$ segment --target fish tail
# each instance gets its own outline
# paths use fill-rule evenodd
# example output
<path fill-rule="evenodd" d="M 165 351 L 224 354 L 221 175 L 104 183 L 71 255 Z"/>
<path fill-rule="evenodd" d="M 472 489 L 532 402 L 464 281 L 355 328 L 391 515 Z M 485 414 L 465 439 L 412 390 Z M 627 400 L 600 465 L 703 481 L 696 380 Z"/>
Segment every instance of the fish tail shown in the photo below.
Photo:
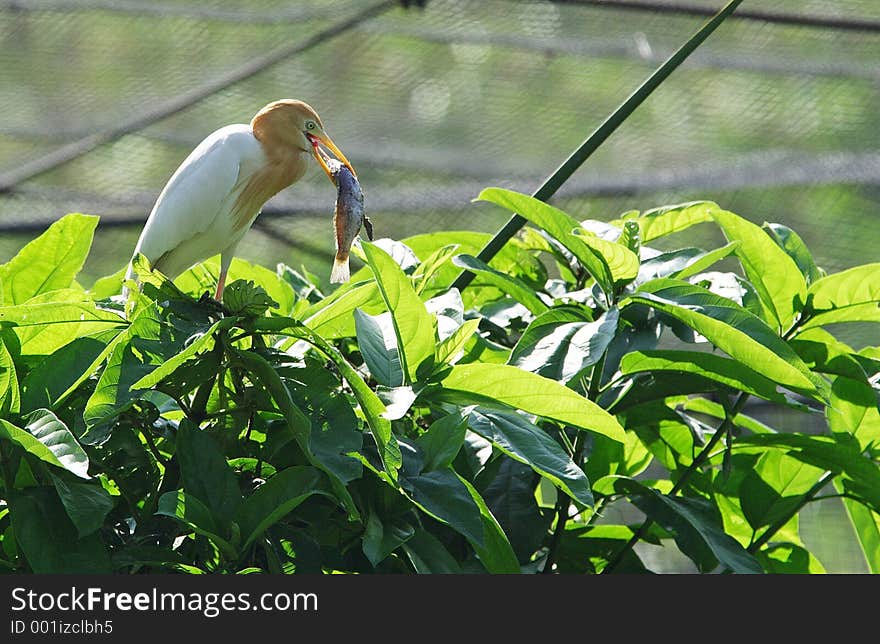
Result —
<path fill-rule="evenodd" d="M 330 283 L 335 284 L 344 283 L 350 280 L 350 276 L 349 257 L 341 258 L 337 256 L 334 261 L 330 277 Z"/>

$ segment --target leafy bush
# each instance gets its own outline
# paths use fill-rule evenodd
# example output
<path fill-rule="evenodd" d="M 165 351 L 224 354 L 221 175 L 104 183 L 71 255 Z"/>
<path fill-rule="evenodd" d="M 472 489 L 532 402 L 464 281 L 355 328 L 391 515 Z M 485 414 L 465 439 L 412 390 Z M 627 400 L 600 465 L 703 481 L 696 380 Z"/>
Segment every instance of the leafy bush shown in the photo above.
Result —
<path fill-rule="evenodd" d="M 680 549 L 701 572 L 815 572 L 824 570 L 798 536 L 798 516 L 805 505 L 833 494 L 841 497 L 870 570 L 880 572 L 880 383 L 880 346 L 851 349 L 824 327 L 847 322 L 880 322 L 880 263 L 824 275 L 795 231 L 774 223 L 759 227 L 707 201 L 626 214 L 609 224 L 577 219 L 526 195 L 492 188 L 479 195 L 532 222 L 487 265 L 475 257 L 489 235 L 458 230 L 362 244 L 363 266 L 344 287 L 324 295 L 316 278 L 280 264 L 275 272 L 236 259 L 222 307 L 200 295 L 212 288 L 218 265 L 209 261 L 170 283 L 137 263 L 142 290 L 121 310 L 122 271 L 85 288 L 77 282 L 98 218 L 66 215 L 0 269 L 0 422 L 2 567 L 15 572 L 492 572 L 637 572 L 646 568 L 633 546 L 642 540 Z M 812 419 L 824 415 L 827 432 L 779 432 L 742 412 L 752 398 Z M 710 251 L 688 247 L 662 253 L 646 244 L 706 222 L 720 226 L 728 243 Z M 464 293 L 448 287 L 463 267 L 478 276 Z"/>

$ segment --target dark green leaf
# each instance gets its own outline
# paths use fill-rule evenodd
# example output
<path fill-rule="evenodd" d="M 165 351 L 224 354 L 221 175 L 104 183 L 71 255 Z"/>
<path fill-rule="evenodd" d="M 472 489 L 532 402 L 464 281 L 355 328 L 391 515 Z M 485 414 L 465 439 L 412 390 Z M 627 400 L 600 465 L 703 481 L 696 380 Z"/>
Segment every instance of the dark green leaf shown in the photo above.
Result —
<path fill-rule="evenodd" d="M 13 359 L 1 337 L 0 340 L 0 416 L 7 416 L 11 414 L 16 414 L 20 411 L 21 403 L 21 397 L 18 378 Z M 26 406 L 26 408 L 34 408 Z"/>
<path fill-rule="evenodd" d="M 224 535 L 229 535 L 231 523 L 225 521 L 221 523 L 208 507 L 194 495 L 179 490 L 165 493 L 159 498 L 156 514 L 162 516 L 167 516 L 174 519 L 191 531 L 204 536 L 211 540 L 224 554 L 229 559 L 237 559 L 237 550 Z"/>
<path fill-rule="evenodd" d="M 120 333 L 120 329 L 109 329 L 87 336 L 78 338 L 48 356 L 29 372 L 22 382 L 22 399 L 27 410 L 41 407 L 52 408 L 72 386 L 77 386 L 80 380 L 92 374 L 95 368 L 94 363 Z"/>
<path fill-rule="evenodd" d="M 205 432 L 191 422 L 183 420 L 178 428 L 176 453 L 179 464 L 185 492 L 197 498 L 207 506 L 220 524 L 226 525 L 235 514 L 242 500 L 237 481 L 216 441 Z"/>
<path fill-rule="evenodd" d="M 447 524 L 460 533 L 475 546 L 484 546 L 483 527 L 480 510 L 467 488 L 451 469 L 427 471 L 412 477 L 401 478 L 401 484 L 418 506 L 431 516 Z"/>
<path fill-rule="evenodd" d="M 516 413 L 501 413 L 479 408 L 469 414 L 468 421 L 471 430 L 489 440 L 497 447 L 512 458 L 527 465 L 540 475 L 545 477 L 571 497 L 586 506 L 593 506 L 593 500 L 588 481 L 584 473 L 572 460 L 559 444 L 544 431 Z"/>
<path fill-rule="evenodd" d="M 376 512 L 371 512 L 368 516 L 364 534 L 362 548 L 365 555 L 373 566 L 377 566 L 399 547 L 414 536 L 415 530 L 410 524 L 402 521 L 387 521 L 383 523 L 382 518 Z M 425 562 L 420 562 L 421 566 Z"/>
<path fill-rule="evenodd" d="M 481 494 L 487 505 L 509 539 L 519 562 L 528 562 L 532 554 L 538 550 L 547 531 L 551 518 L 551 514 L 542 515 L 535 499 L 536 476 L 530 468 L 512 459 L 506 458 L 501 464 L 495 476 Z"/>
<path fill-rule="evenodd" d="M 110 558 L 105 547 L 97 533 L 80 538 L 74 525 L 68 517 L 62 504 L 53 488 L 38 487 L 14 492 L 8 500 L 16 542 L 23 553 L 32 571 L 37 574 L 105 574 L 111 572 Z"/>
<path fill-rule="evenodd" d="M 413 535 L 402 546 L 417 574 L 460 574 L 461 570 L 457 561 L 436 537 L 424 529 L 417 529 Z"/>
<path fill-rule="evenodd" d="M 611 294 L 614 284 L 614 277 L 606 259 L 601 252 L 586 242 L 584 238 L 575 235 L 572 231 L 581 228 L 580 222 L 558 209 L 533 197 L 512 191 L 498 188 L 485 188 L 476 199 L 494 203 L 520 215 L 535 225 L 543 229 L 559 242 L 576 257 L 579 262 L 594 278 L 606 294 Z"/>
<path fill-rule="evenodd" d="M 76 528 L 79 537 L 84 537 L 97 531 L 102 525 L 106 516 L 113 508 L 115 504 L 114 500 L 106 490 L 97 483 L 87 483 L 50 472 L 51 479 L 70 519 Z"/>
<path fill-rule="evenodd" d="M 673 497 L 662 494 L 631 479 L 621 478 L 615 480 L 614 486 L 617 491 L 628 494 L 635 505 L 652 519 L 674 534 L 677 546 L 704 571 L 714 568 L 716 561 L 738 573 L 761 574 L 763 570 L 759 563 L 735 540 L 724 532 L 714 517 L 711 504 L 703 499 L 687 497 Z"/>
<path fill-rule="evenodd" d="M 424 471 L 439 470 L 446 469 L 456 457 L 463 444 L 468 423 L 466 414 L 460 413 L 450 413 L 433 422 L 426 432 L 422 434 L 416 439 L 416 443 L 424 454 Z"/>
<path fill-rule="evenodd" d="M 240 527 L 243 545 L 242 549 L 246 548 L 257 539 L 264 534 L 267 529 L 283 518 L 311 495 L 320 494 L 334 498 L 322 478 L 320 471 L 312 467 L 303 466 L 287 468 L 272 476 L 238 507 L 235 518 Z"/>

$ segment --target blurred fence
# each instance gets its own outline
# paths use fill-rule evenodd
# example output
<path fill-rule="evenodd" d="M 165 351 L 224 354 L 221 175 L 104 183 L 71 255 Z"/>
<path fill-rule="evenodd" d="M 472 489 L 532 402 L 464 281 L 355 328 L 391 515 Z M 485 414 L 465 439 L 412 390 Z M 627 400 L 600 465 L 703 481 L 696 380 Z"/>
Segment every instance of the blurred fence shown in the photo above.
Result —
<path fill-rule="evenodd" d="M 0 262 L 62 214 L 78 210 L 102 216 L 85 279 L 113 272 L 126 262 L 151 205 L 176 166 L 204 136 L 226 123 L 245 122 L 266 102 L 288 96 L 311 103 L 358 171 L 377 235 L 397 238 L 437 229 L 498 230 L 508 214 L 471 201 L 484 186 L 495 185 L 530 192 L 664 59 L 685 40 L 722 0 L 569 0 L 564 2 L 496 0 L 430 0 L 422 11 L 393 0 L 254 0 L 244 3 L 234 0 L 0 0 Z M 554 202 L 581 218 L 611 219 L 624 211 L 707 197 L 756 222 L 775 221 L 795 228 L 814 250 L 818 263 L 831 271 L 878 260 L 880 243 L 880 3 L 876 0 L 783 0 L 773 3 L 747 2 L 639 109 L 559 192 Z M 238 250 L 243 257 L 270 266 L 279 261 L 307 268 L 327 280 L 332 254 L 331 212 L 336 193 L 317 168 L 271 201 Z M 840 330 L 842 338 L 857 345 L 877 342 L 877 327 Z M 840 572 L 859 566 L 828 542 L 826 556 Z M 834 506 L 816 504 L 825 524 L 834 523 Z"/>

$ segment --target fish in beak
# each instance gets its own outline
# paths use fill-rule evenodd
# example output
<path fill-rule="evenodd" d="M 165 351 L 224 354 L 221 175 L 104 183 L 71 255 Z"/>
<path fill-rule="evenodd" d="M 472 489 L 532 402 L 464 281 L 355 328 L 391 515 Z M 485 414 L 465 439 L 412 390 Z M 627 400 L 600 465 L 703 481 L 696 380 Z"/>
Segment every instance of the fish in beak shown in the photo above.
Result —
<path fill-rule="evenodd" d="M 320 147 L 324 146 L 332 152 L 341 164 L 347 168 L 355 178 L 357 176 L 352 165 L 341 151 L 326 134 L 317 135 L 311 134 L 306 134 L 313 147 L 312 151 L 317 161 L 329 178 L 335 185 L 336 181 L 334 177 L 334 173 L 329 166 L 327 162 L 331 157 Z"/>

